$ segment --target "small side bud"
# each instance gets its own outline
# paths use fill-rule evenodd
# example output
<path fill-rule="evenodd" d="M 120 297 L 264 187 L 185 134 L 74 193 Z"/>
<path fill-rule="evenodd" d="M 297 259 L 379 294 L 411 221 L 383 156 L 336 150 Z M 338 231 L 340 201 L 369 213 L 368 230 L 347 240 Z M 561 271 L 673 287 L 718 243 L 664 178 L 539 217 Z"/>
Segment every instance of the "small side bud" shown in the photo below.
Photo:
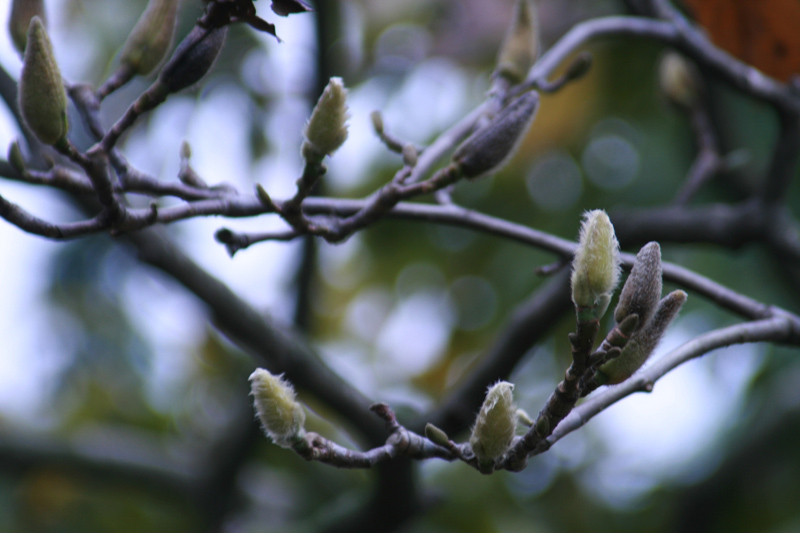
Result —
<path fill-rule="evenodd" d="M 650 321 L 631 338 L 619 356 L 605 364 L 599 369 L 597 383 L 617 384 L 626 380 L 643 365 L 652 353 L 663 336 L 664 332 L 677 315 L 687 298 L 685 291 L 677 290 L 669 294 L 660 301 L 657 308 Z"/>
<path fill-rule="evenodd" d="M 660 245 L 656 242 L 650 242 L 640 249 L 637 255 L 636 260 L 620 294 L 619 301 L 614 313 L 615 322 L 621 323 L 629 314 L 637 314 L 639 318 L 639 328 L 644 327 L 652 317 L 661 296 L 662 286 L 662 271 Z"/>
<path fill-rule="evenodd" d="M 27 35 L 27 43 L 19 85 L 19 105 L 22 116 L 30 129 L 43 144 L 54 145 L 65 138 L 68 130 L 67 109 L 67 98 L 60 71 L 55 59 L 51 43 L 41 19 L 37 15 L 31 19 Z"/>
<path fill-rule="evenodd" d="M 258 368 L 250 375 L 251 393 L 254 398 L 254 406 L 266 434 L 278 445 L 285 448 L 289 448 L 304 437 L 305 411 L 296 399 L 296 395 L 292 385 L 280 376 L 276 376 L 263 369 Z"/>
<path fill-rule="evenodd" d="M 659 84 L 661 89 L 671 103 L 683 108 L 689 109 L 695 105 L 700 93 L 700 79 L 695 66 L 677 52 L 667 52 L 661 59 L 658 70 Z"/>
<path fill-rule="evenodd" d="M 328 83 L 313 110 L 304 132 L 306 140 L 304 144 L 303 151 L 305 157 L 321 159 L 325 156 L 333 153 L 344 143 L 348 136 L 347 121 L 349 114 L 346 102 L 347 91 L 340 77 L 333 77 Z"/>
<path fill-rule="evenodd" d="M 435 444 L 439 446 L 446 447 L 450 447 L 450 440 L 447 434 L 441 429 L 431 423 L 427 423 L 424 430 L 426 438 Z"/>
<path fill-rule="evenodd" d="M 403 161 L 405 166 L 412 167 L 416 166 L 418 159 L 418 152 L 415 146 L 411 144 L 406 144 L 403 146 L 402 153 Z"/>
<path fill-rule="evenodd" d="M 464 177 L 474 179 L 497 171 L 504 166 L 517 150 L 535 117 L 539 102 L 539 97 L 537 93 L 531 91 L 520 96 L 511 102 L 487 123 L 476 131 L 459 146 L 453 154 L 452 159 Z"/>
<path fill-rule="evenodd" d="M 516 412 L 517 420 L 526 426 L 530 427 L 534 425 L 534 421 L 526 411 L 522 409 L 518 408 Z"/>
<path fill-rule="evenodd" d="M 516 431 L 516 407 L 513 401 L 513 391 L 514 385 L 505 381 L 500 381 L 489 388 L 484 402 L 478 415 L 469 440 L 472 449 L 479 461 L 492 461 L 500 457 L 508 450 Z"/>
<path fill-rule="evenodd" d="M 170 59 L 162 70 L 158 78 L 160 83 L 167 87 L 168 92 L 174 93 L 191 86 L 198 82 L 211 68 L 215 62 L 226 40 L 228 25 L 212 29 L 211 30 L 196 25 L 178 46 Z"/>
<path fill-rule="evenodd" d="M 529 0 L 516 0 L 513 18 L 499 52 L 498 60 L 497 73 L 507 79 L 514 84 L 520 83 L 524 80 L 537 58 L 538 50 L 538 30 L 534 7 Z"/>
<path fill-rule="evenodd" d="M 382 115 L 379 111 L 376 110 L 371 112 L 370 117 L 374 130 L 378 136 L 382 136 L 384 131 L 384 124 L 383 120 Z"/>
<path fill-rule="evenodd" d="M 178 0 L 151 0 L 136 24 L 123 47 L 120 57 L 120 63 L 128 67 L 136 74 L 145 75 L 151 72 L 163 59 L 172 43 L 176 28 Z"/>
<path fill-rule="evenodd" d="M 181 144 L 179 154 L 181 160 L 187 160 L 191 159 L 192 155 L 191 146 L 185 139 Z"/>
<path fill-rule="evenodd" d="M 31 21 L 33 17 L 39 17 L 46 25 L 46 18 L 43 0 L 13 0 L 8 23 L 8 27 L 14 46 L 21 56 L 24 52 L 27 41 L 27 34 Z"/>
<path fill-rule="evenodd" d="M 8 154 L 8 159 L 9 163 L 15 170 L 21 174 L 24 174 L 26 170 L 25 162 L 18 141 L 14 141 L 9 147 Z"/>
<path fill-rule="evenodd" d="M 580 320 L 596 320 L 603 316 L 610 302 L 611 296 L 619 281 L 620 273 L 619 246 L 613 227 L 607 214 L 602 210 L 586 211 L 581 227 L 578 247 L 575 254 L 571 278 L 572 299 Z"/>

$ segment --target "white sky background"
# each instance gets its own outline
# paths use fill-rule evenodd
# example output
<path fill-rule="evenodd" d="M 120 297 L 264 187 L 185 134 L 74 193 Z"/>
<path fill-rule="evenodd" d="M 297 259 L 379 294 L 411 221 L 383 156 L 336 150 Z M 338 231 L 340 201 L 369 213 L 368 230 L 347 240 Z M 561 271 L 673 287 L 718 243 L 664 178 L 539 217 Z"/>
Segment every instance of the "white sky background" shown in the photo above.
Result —
<path fill-rule="evenodd" d="M 662 479 L 674 479 L 710 458 L 709 441 L 735 419 L 743 388 L 758 358 L 759 349 L 747 346 L 727 350 L 682 367 L 657 384 L 653 394 L 630 397 L 599 416 L 585 428 L 601 439 L 609 451 L 585 470 L 586 485 L 602 499 L 621 505 L 628 505 Z M 249 168 L 244 128 L 237 127 L 236 117 L 243 121 L 248 112 L 235 85 L 217 86 L 198 108 L 191 97 L 173 96 L 155 117 L 145 135 L 131 135 L 125 150 L 132 163 L 165 179 L 174 179 L 178 165 L 178 147 L 184 138 L 192 143 L 195 168 L 212 182 L 227 181 L 246 192 L 256 180 L 278 196 L 290 194 L 300 169 L 299 136 L 307 112 L 302 101 L 291 97 L 265 128 L 278 145 L 280 155 L 269 155 Z M 0 418 L 29 426 L 41 405 L 41 393 L 60 366 L 59 348 L 46 332 L 69 324 L 41 298 L 49 256 L 61 245 L 27 234 L 0 220 L 0 242 L 5 250 L 0 260 L 0 330 L 4 334 L 0 351 Z M 368 394 L 380 394 L 383 386 L 390 390 L 437 358 L 453 320 L 452 302 L 448 300 L 445 293 L 411 294 L 396 301 L 396 295 L 374 292 L 356 300 L 350 314 L 378 311 L 388 316 L 381 331 L 359 332 L 358 321 L 351 323 L 353 337 L 369 337 L 387 357 L 377 363 L 354 345 L 327 345 L 331 364 L 351 377 Z M 351 185 L 376 158 L 387 157 L 369 127 L 369 111 L 384 108 L 386 124 L 413 124 L 438 129 L 452 122 L 469 109 L 469 77 L 445 58 L 423 61 L 392 94 L 375 79 L 351 91 L 350 140 L 329 163 L 334 187 Z M 211 218 L 180 223 L 177 230 L 181 244 L 199 263 L 256 306 L 286 321 L 291 308 L 288 285 L 293 271 L 296 247 L 282 243 L 262 244 L 239 253 L 233 261 L 213 239 L 213 232 L 224 224 L 239 229 L 276 228 L 280 223 L 271 218 L 229 222 Z M 144 274 L 122 289 L 133 321 L 147 332 L 154 348 L 153 400 L 168 405 L 170 387 L 191 363 L 193 344 L 205 327 L 204 314 L 189 296 L 169 290 Z M 288 95 L 305 79 L 304 60 L 314 53 L 310 17 L 297 16 L 279 20 L 278 32 L 292 38 L 279 46 L 271 36 L 264 36 L 265 53 L 256 52 L 250 63 L 267 62 L 264 75 Z M 69 215 L 56 199 L 39 189 L 0 180 L 0 194 L 53 221 Z M 69 58 L 80 58 L 89 45 L 59 32 L 57 1 L 48 2 L 54 46 L 66 78 L 82 69 Z M 657 353 L 679 345 L 709 326 L 701 315 L 682 317 L 670 332 Z M 0 0 L 0 62 L 15 78 L 21 65 L 5 31 L 9 0 Z M 343 264 L 360 252 L 357 238 L 336 248 L 323 245 L 322 260 Z M 0 107 L 0 149 L 4 150 L 16 136 L 6 109 Z M 550 451 L 556 457 L 582 449 L 565 441 Z M 418 141 L 431 134 L 431 130 L 394 131 Z M 410 108 L 415 110 L 414 120 L 402 120 Z M 414 364 L 403 369 L 404 359 Z M 540 406 L 525 406 L 534 413 Z"/>

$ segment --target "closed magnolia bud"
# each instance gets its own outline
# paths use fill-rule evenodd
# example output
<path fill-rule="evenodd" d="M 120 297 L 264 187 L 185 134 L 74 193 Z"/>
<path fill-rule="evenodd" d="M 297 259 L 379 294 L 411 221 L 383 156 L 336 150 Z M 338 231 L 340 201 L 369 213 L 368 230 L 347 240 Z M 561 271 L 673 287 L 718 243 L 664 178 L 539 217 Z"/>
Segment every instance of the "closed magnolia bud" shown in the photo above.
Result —
<path fill-rule="evenodd" d="M 14 141 L 9 147 L 8 155 L 8 159 L 9 163 L 15 170 L 21 174 L 25 173 L 25 162 L 18 141 Z"/>
<path fill-rule="evenodd" d="M 497 72 L 515 84 L 523 81 L 536 60 L 538 51 L 538 34 L 534 8 L 529 0 L 517 0 L 515 5 L 514 16 L 499 52 Z"/>
<path fill-rule="evenodd" d="M 61 75 L 53 53 L 52 46 L 43 23 L 39 17 L 33 17 L 29 27 L 23 65 L 19 83 L 19 105 L 22 116 L 30 129 L 43 144 L 53 145 L 65 138 L 68 130 L 67 109 L 67 98 Z"/>
<path fill-rule="evenodd" d="M 659 64 L 659 84 L 662 91 L 672 103 L 685 108 L 691 108 L 697 102 L 699 94 L 699 76 L 693 64 L 677 52 L 668 52 L 662 58 Z"/>
<path fill-rule="evenodd" d="M 263 369 L 257 368 L 249 377 L 255 408 L 265 433 L 278 445 L 285 448 L 290 448 L 304 436 L 305 411 L 296 399 L 296 394 L 291 384 L 284 380 L 282 376 L 276 376 Z"/>
<path fill-rule="evenodd" d="M 127 66 L 136 74 L 145 75 L 152 71 L 163 59 L 172 43 L 176 27 L 178 0 L 150 0 L 146 8 L 128 38 L 122 50 L 120 57 L 120 63 Z"/>
<path fill-rule="evenodd" d="M 614 313 L 615 322 L 621 322 L 629 315 L 634 314 L 638 315 L 640 328 L 645 326 L 656 310 L 662 291 L 662 272 L 660 246 L 657 242 L 650 242 L 640 249 L 633 267 L 620 294 L 619 301 Z"/>
<path fill-rule="evenodd" d="M 628 342 L 619 356 L 601 366 L 597 378 L 598 383 L 617 384 L 626 380 L 643 365 L 652 353 L 663 336 L 666 329 L 676 316 L 688 297 L 684 291 L 677 290 L 664 297 L 659 303 L 649 322 L 635 333 Z"/>
<path fill-rule="evenodd" d="M 13 0 L 8 25 L 9 30 L 14 46 L 20 54 L 23 54 L 26 46 L 28 29 L 31 21 L 34 16 L 39 17 L 44 23 L 46 20 L 43 0 Z"/>
<path fill-rule="evenodd" d="M 426 438 L 435 444 L 439 446 L 446 447 L 450 447 L 450 440 L 447 434 L 441 429 L 431 423 L 427 423 L 425 427 L 424 431 Z"/>
<path fill-rule="evenodd" d="M 460 145 L 453 154 L 452 159 L 464 177 L 475 178 L 498 171 L 513 156 L 526 134 L 535 116 L 539 102 L 538 93 L 530 91 L 520 96 L 511 102 L 496 115 L 485 125 L 477 130 Z"/>
<path fill-rule="evenodd" d="M 488 388 L 486 397 L 478 415 L 469 440 L 472 449 L 479 461 L 495 460 L 504 454 L 509 448 L 516 431 L 517 410 L 513 400 L 513 384 L 505 381 L 500 381 Z"/>
<path fill-rule="evenodd" d="M 614 229 L 608 216 L 603 210 L 586 211 L 581 227 L 578 247 L 575 253 L 571 278 L 572 298 L 580 320 L 593 320 L 602 317 L 608 306 L 612 294 L 618 283 L 620 274 L 619 245 L 615 235 Z"/>
<path fill-rule="evenodd" d="M 158 80 L 172 93 L 177 92 L 196 83 L 210 70 L 217 58 L 225 42 L 228 26 L 211 29 L 207 29 L 196 25 L 178 46 L 170 59 L 161 71 Z"/>
<path fill-rule="evenodd" d="M 347 121 L 349 114 L 346 102 L 347 92 L 341 78 L 333 77 L 328 83 L 313 110 L 304 132 L 306 140 L 303 147 L 303 155 L 307 158 L 315 158 L 319 159 L 334 152 L 344 143 L 348 136 Z"/>

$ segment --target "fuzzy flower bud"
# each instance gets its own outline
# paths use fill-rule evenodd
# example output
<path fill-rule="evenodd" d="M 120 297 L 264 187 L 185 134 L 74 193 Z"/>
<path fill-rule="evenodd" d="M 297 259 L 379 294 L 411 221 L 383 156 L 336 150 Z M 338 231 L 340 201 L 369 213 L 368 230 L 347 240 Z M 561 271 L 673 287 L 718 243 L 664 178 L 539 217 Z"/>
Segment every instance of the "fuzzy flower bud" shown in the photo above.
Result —
<path fill-rule="evenodd" d="M 657 242 L 650 242 L 640 249 L 633 267 L 620 294 L 619 301 L 614 313 L 615 322 L 620 323 L 626 317 L 632 314 L 639 315 L 639 328 L 644 327 L 653 315 L 660 299 L 662 290 L 662 272 L 660 246 Z"/>
<path fill-rule="evenodd" d="M 120 63 L 127 66 L 133 72 L 140 75 L 145 75 L 152 71 L 161 61 L 165 56 L 173 40 L 176 27 L 178 0 L 150 0 L 146 8 L 128 38 L 122 50 L 120 57 Z"/>
<path fill-rule="evenodd" d="M 282 376 L 276 376 L 263 369 L 258 368 L 248 377 L 251 384 L 251 393 L 254 397 L 254 405 L 265 432 L 278 446 L 289 448 L 304 436 L 305 411 L 296 399 L 296 394 L 291 384 L 284 380 Z"/>
<path fill-rule="evenodd" d="M 485 125 L 477 130 L 462 143 L 453 153 L 452 160 L 457 166 L 464 177 L 471 178 L 477 178 L 497 171 L 507 163 L 517 150 L 535 117 L 539 102 L 539 97 L 537 93 L 531 91 L 520 96 L 511 102 L 496 115 Z"/>
<path fill-rule="evenodd" d="M 344 143 L 348 136 L 348 132 L 346 123 L 349 116 L 346 100 L 347 92 L 341 78 L 333 77 L 328 83 L 313 110 L 304 132 L 306 140 L 303 146 L 303 154 L 305 158 L 320 159 L 335 152 Z"/>
<path fill-rule="evenodd" d="M 27 34 L 31 21 L 34 16 L 38 16 L 44 23 L 46 20 L 43 0 L 13 0 L 11 10 L 9 17 L 8 27 L 14 46 L 20 54 L 23 54 L 26 46 L 27 38 Z"/>
<path fill-rule="evenodd" d="M 529 0 L 516 0 L 513 19 L 499 52 L 497 72 L 515 84 L 523 81 L 536 60 L 538 52 L 538 31 L 534 8 Z"/>
<path fill-rule="evenodd" d="M 579 244 L 575 254 L 571 278 L 572 298 L 580 319 L 585 320 L 599 319 L 606 311 L 612 294 L 618 283 L 620 274 L 619 245 L 610 220 L 604 210 L 594 210 L 585 213 L 579 236 Z"/>
<path fill-rule="evenodd" d="M 494 460 L 500 457 L 508 450 L 516 431 L 517 409 L 513 401 L 513 384 L 505 381 L 500 381 L 488 388 L 486 397 L 478 415 L 469 440 L 472 450 L 480 461 Z"/>
<path fill-rule="evenodd" d="M 687 299 L 687 295 L 684 291 L 676 290 L 664 297 L 658 304 L 657 308 L 649 321 L 631 337 L 620 355 L 602 366 L 598 372 L 597 383 L 617 384 L 626 380 L 643 365 L 652 353 L 663 336 L 666 329 L 673 320 Z"/>
<path fill-rule="evenodd" d="M 693 64 L 676 52 L 668 52 L 661 58 L 658 71 L 660 88 L 672 103 L 681 107 L 690 108 L 697 102 L 699 94 L 699 77 Z"/>
<path fill-rule="evenodd" d="M 53 53 L 52 46 L 41 19 L 36 15 L 31 21 L 27 36 L 27 43 L 19 85 L 19 105 L 23 118 L 30 129 L 42 143 L 53 145 L 65 138 L 68 130 L 67 111 L 67 98 L 61 75 Z"/>
<path fill-rule="evenodd" d="M 170 93 L 174 93 L 197 83 L 211 68 L 215 62 L 226 40 L 228 25 L 212 29 L 211 30 L 196 25 L 177 47 L 170 59 L 161 71 L 158 81 L 165 86 Z"/>

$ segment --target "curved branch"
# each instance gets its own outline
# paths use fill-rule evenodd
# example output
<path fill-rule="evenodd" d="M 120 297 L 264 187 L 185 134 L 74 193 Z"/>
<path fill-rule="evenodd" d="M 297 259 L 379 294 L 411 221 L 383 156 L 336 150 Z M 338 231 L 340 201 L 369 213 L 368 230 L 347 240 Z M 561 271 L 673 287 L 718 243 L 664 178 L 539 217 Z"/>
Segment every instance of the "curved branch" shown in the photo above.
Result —
<path fill-rule="evenodd" d="M 674 46 L 742 91 L 768 102 L 784 110 L 796 112 L 800 111 L 800 100 L 789 88 L 714 46 L 703 34 L 695 29 L 682 17 L 667 21 L 631 16 L 612 16 L 586 21 L 575 26 L 541 57 L 531 70 L 525 83 L 525 87 L 532 88 L 548 77 L 567 59 L 588 42 L 607 36 L 628 36 L 654 39 Z"/>
<path fill-rule="evenodd" d="M 660 358 L 651 365 L 621 384 L 609 389 L 602 394 L 587 401 L 572 411 L 533 454 L 542 453 L 566 435 L 580 428 L 595 416 L 620 400 L 637 392 L 651 392 L 657 381 L 679 365 L 717 349 L 736 344 L 763 342 L 796 342 L 800 332 L 797 325 L 783 316 L 777 316 L 772 318 L 739 324 L 715 330 L 699 336 L 691 340 Z"/>

